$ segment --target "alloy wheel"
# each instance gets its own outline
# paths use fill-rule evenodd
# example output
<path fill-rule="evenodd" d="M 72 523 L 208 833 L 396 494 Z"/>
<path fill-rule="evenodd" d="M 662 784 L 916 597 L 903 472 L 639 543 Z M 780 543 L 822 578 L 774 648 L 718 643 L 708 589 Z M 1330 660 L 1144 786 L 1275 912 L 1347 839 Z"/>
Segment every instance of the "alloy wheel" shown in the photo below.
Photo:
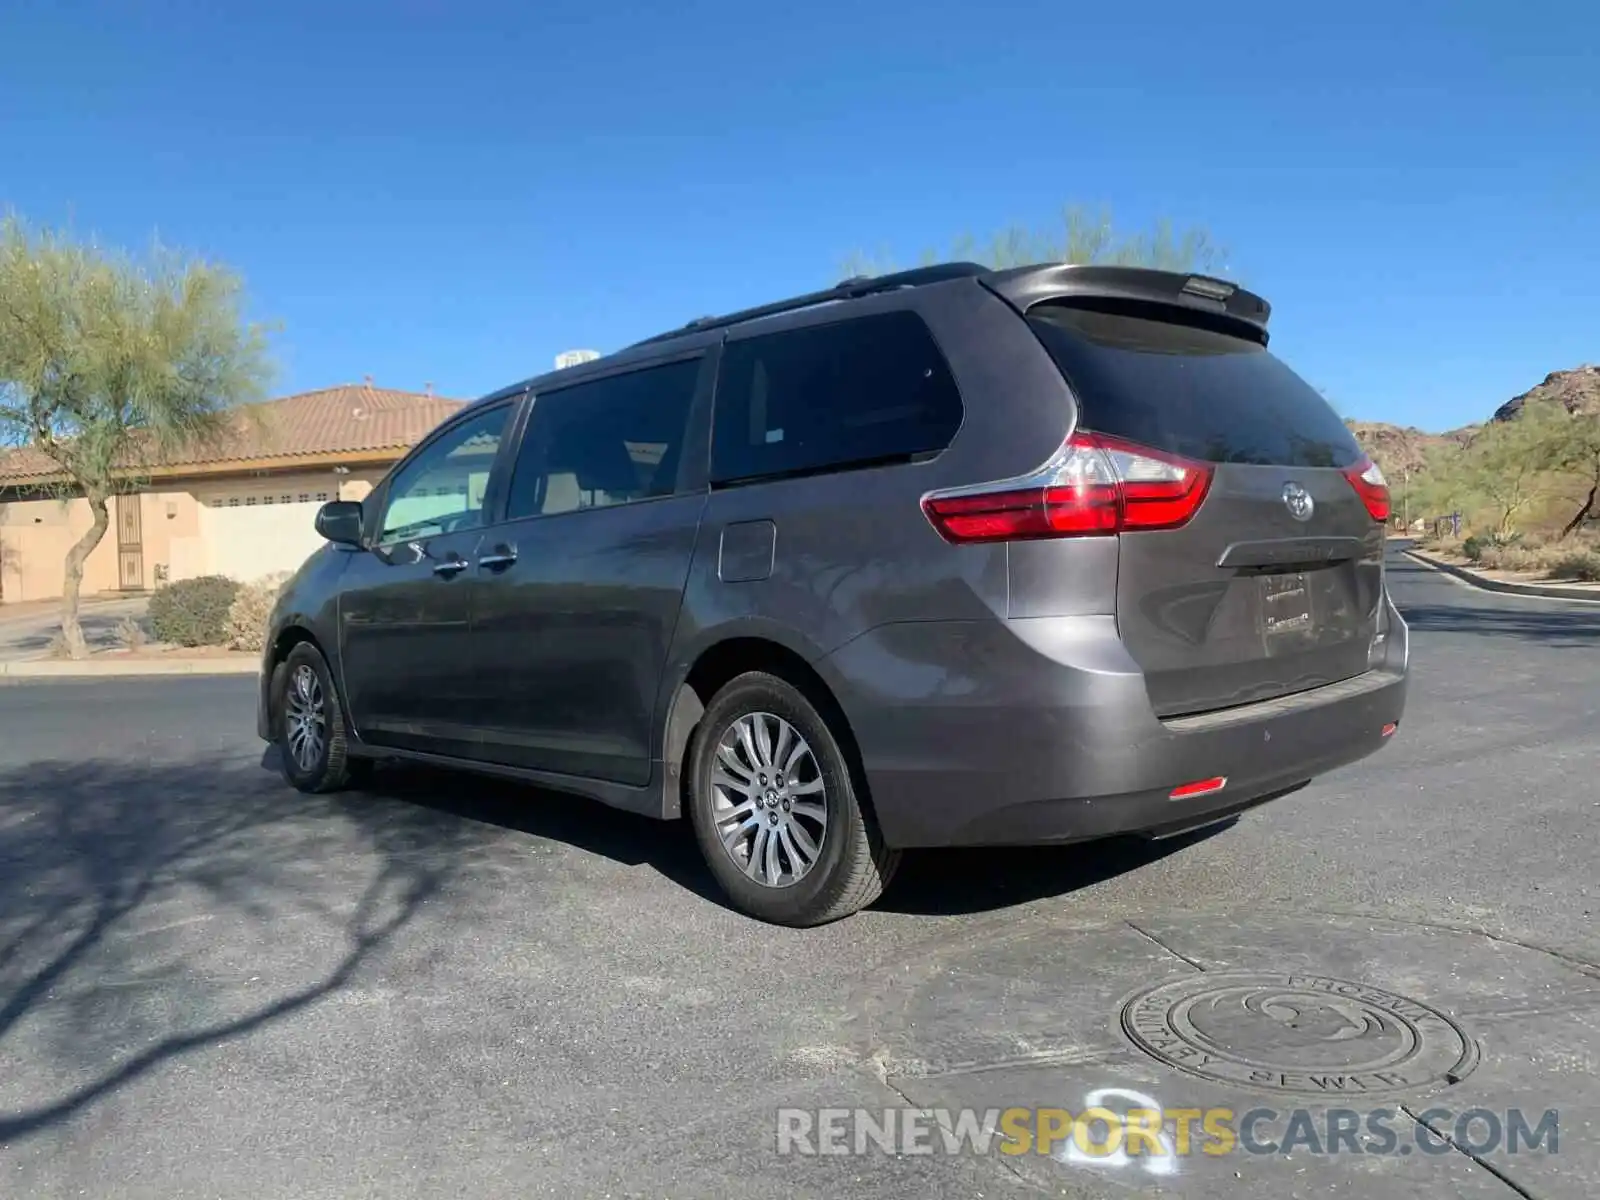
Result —
<path fill-rule="evenodd" d="M 326 743 L 327 718 L 325 692 L 316 671 L 310 665 L 299 665 L 291 677 L 286 699 L 285 724 L 289 752 L 300 770 L 307 773 L 316 770 L 321 761 Z"/>
<path fill-rule="evenodd" d="M 789 887 L 807 875 L 820 859 L 829 824 L 825 788 L 816 755 L 800 732 L 785 720 L 769 712 L 743 714 L 728 727 L 718 743 L 711 780 L 713 824 L 719 841 L 736 866 L 753 881 L 771 888 Z"/>

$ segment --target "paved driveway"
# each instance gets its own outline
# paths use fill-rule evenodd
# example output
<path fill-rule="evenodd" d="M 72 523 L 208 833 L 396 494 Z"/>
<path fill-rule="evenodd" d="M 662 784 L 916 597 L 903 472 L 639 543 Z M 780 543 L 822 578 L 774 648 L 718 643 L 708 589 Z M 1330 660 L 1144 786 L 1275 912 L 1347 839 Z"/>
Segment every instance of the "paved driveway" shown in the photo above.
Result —
<path fill-rule="evenodd" d="M 30 603 L 22 614 L 12 613 L 0 607 L 0 662 L 37 660 L 48 657 L 51 642 L 60 629 L 59 607 L 42 608 Z M 80 621 L 91 650 L 115 647 L 117 626 L 127 617 L 142 618 L 147 608 L 149 599 L 142 597 L 131 599 L 84 599 L 80 611 Z"/>
<path fill-rule="evenodd" d="M 0 685 L 0 1197 L 751 1197 L 1116 1196 L 1582 1197 L 1600 1195 L 1600 610 L 1487 595 L 1397 561 L 1393 586 L 1415 630 L 1415 699 L 1393 746 L 1212 836 L 1177 844 L 918 854 L 874 911 L 817 931 L 754 925 L 718 903 L 685 831 L 518 787 L 411 772 L 389 774 L 374 793 L 307 799 L 261 770 L 248 679 Z M 819 1148 L 821 1108 L 1025 1106 L 1135 1108 L 1151 1102 L 1172 1109 L 1262 1109 L 1246 1147 L 1216 1156 L 1162 1142 L 1133 1158 L 1056 1148 L 1052 1154 L 926 1154 L 777 1155 L 778 1109 Z M 1418 1135 L 1418 1120 L 1448 1132 L 1470 1109 L 1525 1111 L 1529 1130 L 1558 1109 L 1558 1151 L 1495 1148 L 1481 1116 L 1459 1149 Z M 1352 1116 L 1360 1123 L 1329 1156 L 1307 1146 Z"/>

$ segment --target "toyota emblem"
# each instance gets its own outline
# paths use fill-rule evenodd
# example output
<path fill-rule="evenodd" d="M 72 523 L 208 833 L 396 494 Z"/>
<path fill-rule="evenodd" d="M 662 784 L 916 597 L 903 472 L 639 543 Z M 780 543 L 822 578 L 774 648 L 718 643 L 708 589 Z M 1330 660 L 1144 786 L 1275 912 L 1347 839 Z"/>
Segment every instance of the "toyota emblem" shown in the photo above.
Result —
<path fill-rule="evenodd" d="M 1285 484 L 1282 493 L 1283 501 L 1291 516 L 1297 521 L 1304 522 L 1310 519 L 1314 511 L 1314 500 L 1308 491 L 1298 484 L 1291 482 Z"/>

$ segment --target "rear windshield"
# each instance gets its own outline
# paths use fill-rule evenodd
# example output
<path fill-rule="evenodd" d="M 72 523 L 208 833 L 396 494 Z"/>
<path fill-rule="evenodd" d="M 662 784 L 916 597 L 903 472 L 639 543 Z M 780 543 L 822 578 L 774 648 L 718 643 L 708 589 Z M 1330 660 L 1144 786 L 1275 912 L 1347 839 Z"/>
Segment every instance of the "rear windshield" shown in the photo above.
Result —
<path fill-rule="evenodd" d="M 1303 467 L 1347 467 L 1363 453 L 1339 416 L 1317 392 L 1263 346 L 1232 334 L 1138 314 L 1043 304 L 1029 311 L 1028 321 L 1065 376 L 1081 406 L 1080 426 L 1203 461 Z"/>

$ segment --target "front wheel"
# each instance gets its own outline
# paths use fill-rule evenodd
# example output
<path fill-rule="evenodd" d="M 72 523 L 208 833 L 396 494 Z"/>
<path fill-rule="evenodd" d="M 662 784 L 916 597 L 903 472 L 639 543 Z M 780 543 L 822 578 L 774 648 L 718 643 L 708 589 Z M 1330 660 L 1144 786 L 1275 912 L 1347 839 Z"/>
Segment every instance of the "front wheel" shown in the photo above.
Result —
<path fill-rule="evenodd" d="M 281 769 L 288 783 L 303 792 L 318 793 L 337 791 L 350 785 L 359 763 L 349 757 L 343 710 L 325 659 L 315 646 L 304 642 L 292 648 L 278 677 L 274 708 L 277 722 L 276 739 Z"/>
<path fill-rule="evenodd" d="M 900 855 L 885 847 L 862 802 L 833 728 L 795 686 L 766 672 L 750 672 L 733 679 L 712 700 L 695 733 L 691 765 L 691 808 L 696 836 L 710 870 L 737 907 L 763 920 L 793 926 L 819 925 L 852 914 L 876 899 L 892 877 Z"/>

